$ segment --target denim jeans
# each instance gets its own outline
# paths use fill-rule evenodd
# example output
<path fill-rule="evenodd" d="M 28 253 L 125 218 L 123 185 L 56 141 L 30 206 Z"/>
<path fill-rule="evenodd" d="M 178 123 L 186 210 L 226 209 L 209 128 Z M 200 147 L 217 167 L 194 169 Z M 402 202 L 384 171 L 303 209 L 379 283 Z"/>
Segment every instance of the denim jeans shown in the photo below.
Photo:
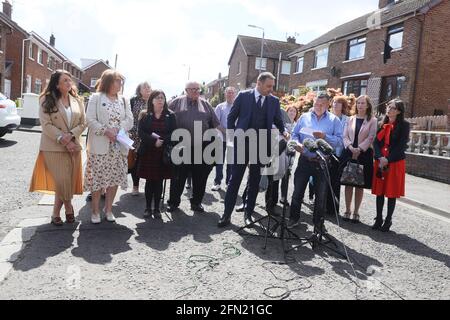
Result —
<path fill-rule="evenodd" d="M 315 197 L 315 201 L 313 217 L 313 222 L 315 226 L 319 226 L 323 220 L 324 214 L 326 211 L 327 197 L 328 189 L 327 184 L 323 170 L 318 162 L 309 161 L 304 157 L 300 157 L 297 169 L 294 178 L 294 190 L 292 198 L 290 213 L 290 219 L 297 221 L 300 217 L 301 207 L 306 189 L 310 178 L 312 176 L 314 180 Z"/>

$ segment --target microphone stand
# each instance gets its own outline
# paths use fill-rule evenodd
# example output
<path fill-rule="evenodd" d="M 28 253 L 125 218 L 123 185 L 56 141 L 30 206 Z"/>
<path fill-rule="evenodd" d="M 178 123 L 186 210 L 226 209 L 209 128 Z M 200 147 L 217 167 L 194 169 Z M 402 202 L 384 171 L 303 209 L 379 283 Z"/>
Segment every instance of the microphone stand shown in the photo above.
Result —
<path fill-rule="evenodd" d="M 313 250 L 320 246 L 324 247 L 347 259 L 346 255 L 341 252 L 337 250 L 338 247 L 335 240 L 324 230 L 324 218 L 318 226 L 314 225 L 314 231 L 312 236 L 308 238 L 299 240 L 304 240 L 301 244 L 293 247 L 286 252 L 292 251 L 304 246 L 306 244 L 310 244 Z M 322 170 L 333 198 L 333 203 L 335 211 L 336 217 L 339 220 L 339 216 L 337 212 L 337 205 L 336 196 L 332 187 L 331 176 L 328 165 L 328 161 L 320 151 L 316 150 L 315 152 L 318 156 L 320 160 L 320 166 Z M 331 244 L 335 247 L 334 248 L 328 244 Z"/>
<path fill-rule="evenodd" d="M 256 220 L 252 223 L 237 230 L 238 234 L 242 231 L 251 228 L 257 224 L 263 229 L 265 233 L 264 236 L 260 234 L 252 234 L 246 233 L 245 235 L 249 236 L 260 237 L 264 237 L 265 243 L 263 249 L 266 250 L 268 241 L 269 238 L 274 239 L 280 239 L 283 251 L 286 255 L 290 250 L 286 249 L 286 240 L 300 241 L 302 246 L 307 243 L 313 244 L 309 238 L 302 238 L 289 229 L 287 228 L 286 217 L 287 210 L 287 206 L 286 201 L 283 205 L 282 215 L 280 219 L 275 218 L 271 210 L 267 211 L 268 215 Z M 289 168 L 283 177 L 289 181 L 290 180 L 291 172 Z M 289 186 L 289 182 L 288 187 L 283 195 L 286 200 L 287 198 Z M 261 223 L 265 220 L 268 220 L 267 227 L 266 227 Z M 291 162 L 293 155 L 288 155 L 289 164 Z M 271 222 L 274 221 L 274 225 L 271 228 Z"/>

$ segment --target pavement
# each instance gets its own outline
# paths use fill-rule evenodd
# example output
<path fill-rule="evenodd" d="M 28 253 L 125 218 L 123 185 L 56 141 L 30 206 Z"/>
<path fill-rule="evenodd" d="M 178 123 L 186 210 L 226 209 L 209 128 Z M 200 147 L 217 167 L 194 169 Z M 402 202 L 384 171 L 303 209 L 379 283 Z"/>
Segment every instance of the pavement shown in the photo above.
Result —
<path fill-rule="evenodd" d="M 78 215 L 76 224 L 59 228 L 49 225 L 52 198 L 48 196 L 17 209 L 8 209 L 7 214 L 17 222 L 0 241 L 0 299 L 156 299 L 227 299 L 236 300 L 259 299 L 267 300 L 284 298 L 293 300 L 322 299 L 352 300 L 435 299 L 446 300 L 450 298 L 450 218 L 407 203 L 398 203 L 391 233 L 382 233 L 371 230 L 375 213 L 375 198 L 369 195 L 365 196 L 361 213 L 362 224 L 343 223 L 339 226 L 335 218 L 330 217 L 325 225 L 335 240 L 339 252 L 348 254 L 351 264 L 329 248 L 319 248 L 314 251 L 307 244 L 284 256 L 281 241 L 269 239 L 267 249 L 263 250 L 264 240 L 253 235 L 262 234 L 262 229 L 257 227 L 245 233 L 237 232 L 243 221 L 242 214 L 234 213 L 231 228 L 220 229 L 215 226 L 223 210 L 224 192 L 211 192 L 213 174 L 205 200 L 206 214 L 191 213 L 186 199 L 181 206 L 181 211 L 164 215 L 162 221 L 142 219 L 146 201 L 143 196 L 133 197 L 123 189 L 118 194 L 113 211 L 118 219 L 116 225 L 105 222 L 97 226 L 89 224 L 90 208 L 83 195 L 75 198 L 74 207 Z M 420 193 L 418 186 L 424 183 L 427 193 L 439 200 L 448 199 L 447 185 L 430 183 L 422 180 L 413 180 L 413 191 Z M 311 208 L 304 206 L 302 217 L 302 224 L 293 231 L 302 238 L 311 235 Z M 259 194 L 256 216 L 263 216 L 264 194 Z M 15 133 L 18 139 L 29 140 L 36 139 L 31 133 Z M 288 241 L 289 248 L 298 245 L 298 241 Z M 424 197 L 417 200 L 424 201 L 432 197 Z"/>

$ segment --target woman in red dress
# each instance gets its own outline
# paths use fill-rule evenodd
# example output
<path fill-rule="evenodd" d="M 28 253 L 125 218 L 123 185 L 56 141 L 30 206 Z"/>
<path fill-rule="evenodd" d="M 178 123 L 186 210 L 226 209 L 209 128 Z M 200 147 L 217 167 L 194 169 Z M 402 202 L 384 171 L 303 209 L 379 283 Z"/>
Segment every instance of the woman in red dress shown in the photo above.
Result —
<path fill-rule="evenodd" d="M 148 101 L 148 108 L 141 113 L 138 129 L 138 133 L 141 140 L 141 144 L 138 151 L 139 159 L 137 173 L 140 178 L 146 179 L 145 194 L 147 206 L 145 211 L 144 218 L 149 218 L 153 215 L 154 219 L 161 219 L 160 205 L 163 189 L 163 181 L 167 179 L 171 179 L 172 175 L 170 164 L 164 161 L 164 154 L 165 148 L 172 143 L 171 136 L 176 127 L 176 121 L 175 114 L 169 110 L 164 92 L 159 90 L 154 90 L 151 94 Z"/>
<path fill-rule="evenodd" d="M 372 193 L 377 196 L 377 215 L 373 229 L 388 232 L 392 224 L 392 218 L 396 204 L 396 199 L 403 197 L 405 194 L 405 182 L 406 166 L 405 162 L 407 146 L 409 140 L 410 130 L 410 124 L 404 120 L 405 109 L 404 104 L 401 100 L 396 99 L 388 103 L 386 116 L 374 142 L 375 160 Z M 386 196 L 388 199 L 388 212 L 383 225 L 383 209 Z"/>

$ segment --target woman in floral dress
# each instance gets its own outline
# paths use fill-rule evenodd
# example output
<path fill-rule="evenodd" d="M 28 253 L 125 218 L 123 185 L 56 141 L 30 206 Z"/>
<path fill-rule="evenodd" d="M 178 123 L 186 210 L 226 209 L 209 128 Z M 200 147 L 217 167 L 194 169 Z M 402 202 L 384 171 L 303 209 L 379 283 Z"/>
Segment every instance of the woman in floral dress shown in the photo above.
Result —
<path fill-rule="evenodd" d="M 106 190 L 105 206 L 104 211 L 107 221 L 111 222 L 115 222 L 115 218 L 112 212 L 112 206 L 119 186 L 126 190 L 127 188 L 127 179 L 128 163 L 127 161 L 128 149 L 120 144 L 117 140 L 118 133 L 122 129 L 126 132 L 132 128 L 133 124 L 133 117 L 129 104 L 125 98 L 120 95 L 123 83 L 123 76 L 117 72 L 112 70 L 108 70 L 103 73 L 98 86 L 98 92 L 91 97 L 88 105 L 86 117 L 90 133 L 88 136 L 88 141 L 87 145 L 88 157 L 85 175 L 85 191 L 90 191 L 92 194 L 92 213 L 91 222 L 95 224 L 101 223 L 101 217 L 99 207 L 100 198 L 102 189 Z"/>

